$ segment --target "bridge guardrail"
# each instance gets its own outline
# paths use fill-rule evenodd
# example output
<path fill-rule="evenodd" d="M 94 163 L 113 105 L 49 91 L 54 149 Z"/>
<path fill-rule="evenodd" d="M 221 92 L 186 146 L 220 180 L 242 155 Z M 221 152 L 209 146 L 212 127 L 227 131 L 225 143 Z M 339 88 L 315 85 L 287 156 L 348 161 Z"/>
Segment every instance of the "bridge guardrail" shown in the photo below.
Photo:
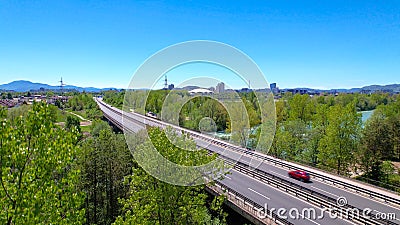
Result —
<path fill-rule="evenodd" d="M 326 176 L 313 172 L 308 171 L 310 175 L 311 175 L 324 181 L 328 181 L 332 183 L 334 185 L 340 185 L 346 188 L 356 191 L 357 193 L 361 193 L 367 195 L 372 198 L 378 198 L 384 201 L 385 202 L 392 203 L 398 205 L 400 205 L 400 195 L 399 198 L 394 198 L 371 190 L 338 180 L 337 179 Z M 305 170 L 304 168 L 296 166 L 280 161 L 276 159 L 268 159 L 268 157 L 259 156 L 262 158 L 282 167 L 288 168 L 290 170 Z"/>
<path fill-rule="evenodd" d="M 229 163 L 228 164 L 234 165 L 235 170 L 244 173 L 269 185 L 275 187 L 304 200 L 318 206 L 322 208 L 333 209 L 338 208 L 337 204 L 337 200 L 331 197 L 322 194 L 305 187 L 261 170 L 248 167 L 248 166 L 240 162 L 233 162 L 228 159 Z M 381 219 L 376 219 L 377 217 L 374 213 L 369 213 L 366 217 L 362 216 L 363 214 L 362 210 L 356 207 L 349 204 L 339 207 L 348 212 L 354 212 L 354 210 L 358 211 L 359 216 L 352 218 L 353 220 L 363 224 L 368 224 L 372 225 L 379 224 L 388 224 L 392 225 L 397 224 L 389 220 Z"/>
<path fill-rule="evenodd" d="M 219 194 L 225 195 L 227 198 L 227 200 L 239 207 L 244 208 L 247 212 L 251 214 L 260 221 L 266 224 L 292 225 L 294 224 L 287 220 L 278 216 L 274 212 L 269 210 L 257 203 L 237 192 L 231 188 L 217 181 L 214 181 L 215 185 L 207 187 Z M 266 216 L 259 216 L 264 215 Z"/>

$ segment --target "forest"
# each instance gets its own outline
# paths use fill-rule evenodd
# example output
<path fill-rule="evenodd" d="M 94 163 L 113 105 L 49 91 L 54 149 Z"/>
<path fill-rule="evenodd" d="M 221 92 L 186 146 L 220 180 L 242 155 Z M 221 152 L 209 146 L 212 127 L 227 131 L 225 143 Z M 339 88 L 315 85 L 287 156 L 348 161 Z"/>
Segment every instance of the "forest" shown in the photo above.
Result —
<path fill-rule="evenodd" d="M 101 112 L 90 94 L 75 94 L 69 102 L 59 107 L 41 102 L 30 105 L 23 105 L 12 109 L 0 108 L 1 125 L 0 132 L 0 224 L 7 224 L 183 224 L 226 224 L 227 214 L 222 210 L 223 198 L 210 196 L 205 190 L 205 185 L 190 187 L 176 186 L 162 182 L 146 173 L 134 160 L 121 131 L 115 130 L 105 121 L 97 119 Z M 89 133 L 83 133 L 75 119 L 66 119 L 67 123 L 63 126 L 57 124 L 59 111 L 72 108 L 80 111 L 85 110 L 93 121 Z M 149 137 L 158 141 L 160 146 L 164 146 L 168 139 L 159 128 L 148 128 Z M 133 137 L 138 149 L 145 148 L 148 144 L 141 132 Z M 204 151 L 199 151 L 195 163 L 207 162 L 215 157 Z M 176 152 L 177 147 L 171 146 L 165 149 L 164 154 L 171 155 Z M 191 163 L 182 159 L 178 157 L 173 159 L 178 163 Z M 185 142 L 192 142 L 185 138 Z"/>

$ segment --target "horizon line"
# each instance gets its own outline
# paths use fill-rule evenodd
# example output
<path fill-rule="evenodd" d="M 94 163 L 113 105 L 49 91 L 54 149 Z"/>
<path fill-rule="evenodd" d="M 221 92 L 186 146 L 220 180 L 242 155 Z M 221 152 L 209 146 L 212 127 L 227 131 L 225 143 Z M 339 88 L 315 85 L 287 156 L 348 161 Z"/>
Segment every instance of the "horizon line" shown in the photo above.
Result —
<path fill-rule="evenodd" d="M 287 87 L 279 87 L 277 82 L 272 82 L 267 84 L 277 83 L 277 88 L 281 90 L 288 89 L 304 89 L 323 90 L 327 90 L 325 91 L 334 90 L 346 90 L 355 89 L 359 88 L 360 89 L 364 87 L 376 85 L 377 86 L 399 85 L 400 85 L 400 83 L 390 82 L 392 83 L 380 84 L 376 84 L 376 83 L 355 87 L 337 87 L 333 88 L 321 87 L 303 86 Z M 128 87 L 123 87 L 111 86 L 111 85 L 107 87 L 89 86 L 80 86 L 73 84 L 67 84 L 64 86 L 74 86 L 80 88 L 86 88 L 107 89 L 131 89 Z M 45 83 L 35 82 L 37 81 L 24 80 L 18 79 L 20 80 L 14 80 L 10 82 L 1 84 L 0 85 L 5 85 L 9 84 L 13 82 L 24 81 L 30 82 L 36 84 L 41 84 L 48 85 L 53 87 L 57 87 L 60 85 L 54 85 Z M 228 90 L 240 90 L 249 87 L 237 87 L 239 88 L 229 89 L 225 89 Z M 251 88 L 249 89 L 257 90 L 269 88 L 270 87 L 267 87 L 263 88 Z M 134 88 L 135 90 L 142 89 L 147 89 L 151 90 L 148 88 L 144 88 L 138 87 L 140 88 Z M 209 87 L 200 87 L 203 88 L 210 88 L 215 86 L 211 86 Z M 153 90 L 157 90 L 162 89 L 164 88 L 161 88 L 157 89 L 150 89 Z M 201 86 L 193 85 L 187 85 L 190 86 L 195 86 L 199 87 Z"/>

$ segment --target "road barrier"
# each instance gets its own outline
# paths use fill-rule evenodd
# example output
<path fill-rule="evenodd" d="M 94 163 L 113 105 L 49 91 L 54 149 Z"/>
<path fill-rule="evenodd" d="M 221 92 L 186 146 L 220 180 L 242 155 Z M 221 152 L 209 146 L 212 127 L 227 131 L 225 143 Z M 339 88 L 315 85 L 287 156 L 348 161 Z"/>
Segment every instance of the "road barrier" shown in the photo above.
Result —
<path fill-rule="evenodd" d="M 380 224 L 388 224 L 393 225 L 398 224 L 389 220 L 383 219 L 377 219 L 377 215 L 370 212 L 366 215 L 362 215 L 364 214 L 363 210 L 348 204 L 341 206 L 337 206 L 337 199 L 330 197 L 305 187 L 274 175 L 261 170 L 250 167 L 240 162 L 234 162 L 229 159 L 224 159 L 228 164 L 233 165 L 235 170 L 241 172 L 265 183 L 269 185 L 277 188 L 286 192 L 287 193 L 311 203 L 321 208 L 332 209 L 336 208 L 346 212 L 355 212 L 354 210 L 358 211 L 358 216 L 351 218 L 350 219 L 354 222 L 371 225 Z"/>
<path fill-rule="evenodd" d="M 292 223 L 286 219 L 282 218 L 278 216 L 273 212 L 265 208 L 259 204 L 246 197 L 227 186 L 215 180 L 213 186 L 207 186 L 207 188 L 221 195 L 224 195 L 228 201 L 245 211 L 263 224 L 267 224 L 271 225 L 275 224 L 282 225 L 292 225 Z M 261 217 L 260 215 L 266 215 Z"/>

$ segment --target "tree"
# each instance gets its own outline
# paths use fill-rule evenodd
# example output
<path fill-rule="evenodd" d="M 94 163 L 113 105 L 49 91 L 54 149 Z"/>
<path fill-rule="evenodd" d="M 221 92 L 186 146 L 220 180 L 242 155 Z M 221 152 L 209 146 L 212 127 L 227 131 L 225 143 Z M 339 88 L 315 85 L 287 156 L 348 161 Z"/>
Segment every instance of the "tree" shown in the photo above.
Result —
<path fill-rule="evenodd" d="M 126 180 L 130 180 L 130 187 L 129 198 L 121 201 L 124 206 L 124 215 L 117 218 L 116 224 L 217 224 L 219 221 L 224 223 L 225 217 L 212 219 L 209 211 L 206 206 L 206 201 L 207 195 L 204 190 L 205 185 L 191 186 L 180 186 L 166 183 L 161 181 L 147 173 L 140 167 L 136 166 L 133 170 L 132 176 L 128 176 Z M 208 156 L 206 150 L 189 151 L 184 151 L 169 142 L 163 131 L 158 128 L 150 128 L 148 132 L 153 144 L 159 152 L 173 162 L 183 165 L 193 165 L 207 163 L 216 156 Z M 194 142 L 183 135 L 179 136 L 174 133 L 170 133 L 176 141 L 190 143 L 192 150 L 196 148 Z M 221 213 L 221 204 L 214 204 L 213 211 Z M 148 141 L 137 147 L 137 149 L 148 148 L 150 143 Z"/>
<path fill-rule="evenodd" d="M 393 141 L 389 135 L 390 127 L 384 116 L 380 113 L 376 112 L 367 122 L 363 130 L 363 135 L 361 140 L 360 153 L 361 163 L 362 169 L 365 173 L 367 177 L 376 180 L 380 180 L 382 176 L 381 165 L 382 167 L 382 159 L 388 154 L 391 156 Z"/>
<path fill-rule="evenodd" d="M 356 94 L 343 93 L 339 93 L 338 96 L 335 97 L 335 102 L 336 106 L 338 104 L 344 107 L 349 104 L 355 102 L 357 103 Z"/>
<path fill-rule="evenodd" d="M 355 103 L 351 103 L 346 106 L 338 105 L 330 107 L 328 114 L 328 124 L 326 128 L 326 133 L 320 141 L 319 146 L 318 160 L 322 166 L 327 166 L 336 170 L 337 174 L 347 174 L 351 162 L 354 157 L 355 150 L 358 148 L 359 137 L 361 126 L 361 116 L 356 112 Z"/>
<path fill-rule="evenodd" d="M 49 98 L 54 96 L 55 95 L 53 91 L 47 91 L 46 94 L 47 97 Z"/>
<path fill-rule="evenodd" d="M 287 110 L 285 106 L 285 101 L 280 100 L 276 102 L 275 101 L 276 111 L 277 123 L 279 124 L 285 121 L 286 121 L 287 117 Z"/>
<path fill-rule="evenodd" d="M 393 144 L 393 148 L 392 150 L 393 154 L 389 157 L 385 158 L 387 159 L 392 158 L 390 159 L 400 161 L 400 112 L 395 115 L 388 118 L 387 121 L 390 127 L 389 135 L 391 139 Z"/>
<path fill-rule="evenodd" d="M 306 148 L 303 154 L 303 158 L 307 163 L 311 163 L 311 165 L 316 166 L 318 165 L 318 158 L 320 141 L 326 133 L 326 129 L 328 124 L 328 119 L 329 105 L 322 103 L 316 105 L 316 113 L 312 117 L 312 121 L 308 127 L 307 125 L 307 136 L 305 136 L 306 140 Z M 323 96 L 319 96 L 316 102 L 323 101 L 319 98 Z"/>
<path fill-rule="evenodd" d="M 324 135 L 328 124 L 328 118 L 329 106 L 326 104 L 318 104 L 316 107 L 316 112 L 313 116 L 312 127 L 315 128 L 319 128 L 319 130 L 323 132 Z"/>
<path fill-rule="evenodd" d="M 6 110 L 7 115 L 7 119 L 11 124 L 15 124 L 18 119 L 19 121 L 20 117 L 26 117 L 30 111 L 31 109 L 32 111 L 32 105 L 22 105 L 18 107 L 14 107 L 8 110 L 8 114 Z M 53 122 L 55 121 L 51 119 Z M 50 119 L 49 117 L 48 119 Z"/>
<path fill-rule="evenodd" d="M 230 119 L 228 125 L 227 131 L 231 132 L 231 141 L 236 144 L 239 145 L 244 146 L 246 147 L 248 143 L 249 139 L 250 129 L 250 119 L 247 111 L 244 105 L 238 104 L 234 102 L 230 102 L 232 103 L 226 104 L 230 113 Z"/>
<path fill-rule="evenodd" d="M 319 162 L 318 160 L 319 148 L 319 143 L 325 131 L 324 131 L 322 127 L 318 127 L 307 130 L 307 134 L 308 134 L 305 141 L 306 148 L 303 152 L 302 160 L 309 164 L 313 166 L 317 166 Z"/>
<path fill-rule="evenodd" d="M 105 130 L 112 130 L 108 123 L 104 121 L 100 120 L 94 120 L 91 126 L 91 135 L 94 137 L 99 137 L 100 133 L 100 131 Z"/>
<path fill-rule="evenodd" d="M 65 125 L 66 129 L 70 130 L 75 129 L 80 133 L 81 131 L 80 122 L 79 118 L 75 117 L 77 116 L 68 115 L 66 119 L 66 121 Z"/>
<path fill-rule="evenodd" d="M 303 154 L 306 149 L 306 142 L 308 134 L 308 131 L 306 127 L 304 122 L 299 119 L 291 121 L 285 122 L 276 132 L 275 142 L 273 151 L 277 154 L 276 156 L 291 160 L 297 160 L 304 161 Z"/>
<path fill-rule="evenodd" d="M 7 117 L 7 111 L 5 107 L 4 106 L 0 106 L 0 119 L 3 119 Z"/>
<path fill-rule="evenodd" d="M 118 202 L 118 198 L 125 198 L 128 191 L 128 186 L 124 183 L 124 177 L 130 174 L 132 165 L 132 157 L 125 143 L 123 134 L 114 134 L 108 124 L 102 121 L 94 123 L 93 132 L 93 137 L 85 140 L 82 144 L 83 151 L 78 160 L 79 167 L 82 172 L 80 186 L 81 190 L 86 193 L 86 200 L 84 206 L 86 210 L 86 219 L 88 224 L 111 224 L 120 213 L 121 206 Z"/>
<path fill-rule="evenodd" d="M 393 164 L 389 161 L 384 161 L 382 164 L 382 172 L 384 176 L 384 179 L 387 183 L 389 180 L 389 176 L 393 174 L 395 170 Z"/>
<path fill-rule="evenodd" d="M 311 100 L 309 95 L 304 95 L 296 94 L 288 101 L 289 109 L 289 119 L 292 120 L 300 119 L 306 123 L 310 121 L 312 117 L 313 112 L 315 108 L 314 104 Z"/>
<path fill-rule="evenodd" d="M 54 102 L 55 106 L 56 106 L 60 109 L 63 109 L 64 107 L 62 101 L 60 99 L 56 99 L 55 104 Z"/>
<path fill-rule="evenodd" d="M 0 209 L 0 224 L 79 224 L 83 222 L 84 211 L 80 207 L 84 196 L 76 188 L 79 172 L 74 166 L 73 162 L 80 149 L 75 144 L 78 133 L 75 128 L 67 131 L 55 125 L 52 120 L 52 112 L 45 103 L 35 103 L 26 116 L 17 118 L 12 125 L 7 119 L 3 119 L 0 129 Z"/>
<path fill-rule="evenodd" d="M 271 154 L 276 157 L 279 158 L 286 158 L 287 154 L 287 150 L 290 149 L 290 137 L 289 133 L 284 130 L 283 126 L 276 128 L 276 133 L 271 148 Z"/>
<path fill-rule="evenodd" d="M 376 115 L 382 115 L 380 116 L 384 118 L 385 123 L 387 123 L 389 127 L 389 130 L 387 134 L 390 138 L 392 144 L 392 148 L 390 150 L 383 152 L 382 159 L 385 160 L 400 160 L 400 98 L 398 97 L 397 101 L 392 102 L 387 105 L 382 105 L 377 108 L 374 112 L 373 117 Z"/>

